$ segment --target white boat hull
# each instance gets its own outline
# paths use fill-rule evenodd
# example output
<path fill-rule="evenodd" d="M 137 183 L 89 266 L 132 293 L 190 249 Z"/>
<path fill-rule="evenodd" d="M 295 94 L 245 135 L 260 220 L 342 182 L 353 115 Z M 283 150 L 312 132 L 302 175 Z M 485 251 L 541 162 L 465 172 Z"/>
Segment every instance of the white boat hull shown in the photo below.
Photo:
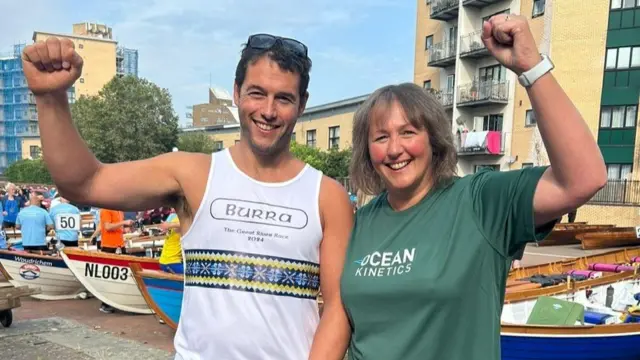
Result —
<path fill-rule="evenodd" d="M 31 295 L 34 298 L 42 300 L 62 300 L 78 298 L 86 298 L 86 290 L 70 270 L 64 261 L 60 257 L 39 255 L 15 251 L 0 251 L 0 262 L 3 274 L 9 279 L 7 279 L 13 286 L 27 286 L 41 289 L 41 294 Z"/>
<path fill-rule="evenodd" d="M 159 269 L 157 260 L 125 255 L 108 254 L 100 252 L 65 248 L 60 254 L 69 268 L 86 289 L 103 302 L 121 311 L 142 314 L 153 314 L 143 297 L 134 279 L 133 274 L 129 266 L 129 262 L 140 262 L 144 268 Z"/>

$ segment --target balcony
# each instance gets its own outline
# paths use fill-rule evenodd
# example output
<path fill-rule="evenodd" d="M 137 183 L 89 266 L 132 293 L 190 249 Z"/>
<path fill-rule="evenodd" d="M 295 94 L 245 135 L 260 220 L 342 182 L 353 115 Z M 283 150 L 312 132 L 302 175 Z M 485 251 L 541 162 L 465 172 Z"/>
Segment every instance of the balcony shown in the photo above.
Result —
<path fill-rule="evenodd" d="M 16 131 L 15 135 L 18 137 L 40 137 L 40 135 L 39 130 L 35 129 L 28 129 L 26 130 Z"/>
<path fill-rule="evenodd" d="M 432 0 L 431 3 L 430 14 L 430 18 L 434 20 L 440 20 L 445 21 L 457 18 L 459 9 L 459 0 Z"/>
<path fill-rule="evenodd" d="M 439 43 L 434 44 L 427 50 L 429 58 L 427 65 L 433 67 L 439 67 L 443 68 L 455 64 L 456 60 L 456 49 L 457 41 L 444 41 Z"/>
<path fill-rule="evenodd" d="M 459 133 L 456 134 L 456 145 L 458 156 L 476 156 L 481 155 L 496 156 L 500 156 L 504 155 L 505 133 L 498 131 L 471 131 L 473 132 Z"/>
<path fill-rule="evenodd" d="M 442 104 L 445 109 L 451 109 L 453 108 L 454 96 L 454 90 L 445 88 L 446 89 L 429 89 L 429 92 Z"/>
<path fill-rule="evenodd" d="M 504 0 L 463 0 L 463 6 L 466 6 L 480 8 L 486 7 L 486 6 L 497 3 Z"/>
<path fill-rule="evenodd" d="M 471 83 L 463 85 L 458 87 L 458 96 L 457 107 L 476 107 L 488 105 L 503 105 L 508 103 L 509 86 L 509 82 L 505 80 L 495 80 L 479 81 L 475 80 Z"/>
<path fill-rule="evenodd" d="M 490 56 L 490 54 L 488 50 L 484 44 L 481 39 L 482 29 L 473 33 L 461 37 L 460 52 L 460 58 L 480 58 Z"/>

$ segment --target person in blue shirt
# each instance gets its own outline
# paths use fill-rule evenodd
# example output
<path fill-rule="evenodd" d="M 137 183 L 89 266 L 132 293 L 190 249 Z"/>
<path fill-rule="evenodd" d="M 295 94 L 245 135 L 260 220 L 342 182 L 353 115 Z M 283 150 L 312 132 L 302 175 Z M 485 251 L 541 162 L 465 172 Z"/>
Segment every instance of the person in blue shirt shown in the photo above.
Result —
<path fill-rule="evenodd" d="M 80 216 L 80 210 L 74 205 L 70 204 L 68 200 L 62 197 L 59 197 L 59 203 L 51 208 L 49 212 L 51 219 L 54 223 L 55 233 L 55 239 L 60 242 L 66 247 L 77 247 L 78 245 L 79 230 L 67 229 L 74 226 L 72 225 L 64 225 L 69 223 L 70 215 L 78 215 L 78 220 Z M 58 228 L 60 224 L 64 228 Z M 79 229 L 80 224 L 77 225 Z M 57 219 L 60 218 L 60 221 Z"/>
<path fill-rule="evenodd" d="M 11 228 L 15 228 L 17 216 L 20 210 L 24 205 L 24 198 L 20 196 L 16 193 L 16 188 L 14 184 L 9 184 L 7 188 L 7 194 L 2 199 L 2 205 L 3 211 L 2 213 L 4 217 L 2 224 L 3 229 Z"/>
<path fill-rule="evenodd" d="M 21 229 L 22 239 L 22 244 L 25 251 L 44 251 L 48 250 L 46 239 L 47 231 L 53 229 L 53 222 L 48 212 L 40 207 L 43 197 L 42 193 L 38 192 L 32 192 L 30 196 L 29 206 L 21 210 L 18 214 L 16 220 L 16 228 Z"/>

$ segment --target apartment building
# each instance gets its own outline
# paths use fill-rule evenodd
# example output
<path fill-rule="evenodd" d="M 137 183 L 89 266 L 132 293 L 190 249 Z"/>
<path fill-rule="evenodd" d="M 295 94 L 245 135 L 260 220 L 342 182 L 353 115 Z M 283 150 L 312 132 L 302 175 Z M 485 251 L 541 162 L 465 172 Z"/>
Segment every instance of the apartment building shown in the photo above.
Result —
<path fill-rule="evenodd" d="M 222 88 L 213 87 L 209 89 L 209 98 L 208 103 L 199 104 L 192 106 L 192 127 L 202 127 L 220 125 L 229 125 L 238 123 L 238 112 L 237 108 L 233 103 L 233 99 L 229 92 Z"/>
<path fill-rule="evenodd" d="M 115 76 L 138 75 L 138 52 L 134 49 L 129 49 L 119 45 L 113 37 L 112 28 L 102 24 L 85 22 L 72 25 L 72 34 L 62 34 L 40 31 L 34 31 L 33 36 L 33 42 L 44 41 L 50 37 L 66 38 L 72 40 L 78 53 L 84 59 L 83 74 L 74 85 L 76 98 L 85 95 L 95 95 Z"/>
<path fill-rule="evenodd" d="M 625 180 L 640 180 L 640 154 L 637 137 L 638 101 L 640 94 L 640 0 L 418 0 L 414 82 L 429 89 L 440 99 L 450 115 L 458 146 L 459 168 L 462 174 L 473 173 L 483 166 L 503 171 L 548 163 L 548 157 L 540 138 L 535 116 L 525 89 L 518 83 L 515 75 L 501 66 L 489 55 L 480 38 L 482 21 L 495 14 L 504 13 L 520 14 L 527 18 L 540 52 L 547 54 L 555 64 L 554 75 L 582 114 L 599 145 L 607 166 L 610 182 L 591 202 L 599 204 L 599 211 L 584 221 L 635 224 L 640 222 L 638 209 L 627 205 L 640 205 L 640 184 L 633 190 Z M 615 214 L 610 220 L 599 219 L 604 213 Z M 628 199 L 630 194 L 638 193 L 634 200 Z M 586 211 L 578 211 L 578 221 L 581 215 Z"/>
<path fill-rule="evenodd" d="M 352 138 L 353 120 L 354 115 L 359 106 L 365 101 L 368 95 L 363 95 L 307 108 L 303 114 L 299 119 L 294 129 L 292 140 L 311 147 L 316 147 L 326 151 L 333 149 L 339 150 L 351 147 Z"/>
<path fill-rule="evenodd" d="M 0 56 L 0 173 L 13 162 L 22 159 L 40 157 L 41 149 L 39 135 L 37 111 L 34 98 L 28 90 L 22 69 L 21 54 L 26 44 L 17 44 L 11 53 Z M 83 74 L 68 91 L 70 103 L 74 102 L 77 97 L 84 95 L 95 95 L 115 76 L 123 76 L 127 75 L 138 76 L 138 51 L 120 46 L 113 38 L 112 29 L 105 25 L 85 22 L 72 25 L 72 34 L 61 34 L 39 31 L 33 33 L 33 42 L 43 41 L 52 36 L 71 39 L 84 61 Z"/>

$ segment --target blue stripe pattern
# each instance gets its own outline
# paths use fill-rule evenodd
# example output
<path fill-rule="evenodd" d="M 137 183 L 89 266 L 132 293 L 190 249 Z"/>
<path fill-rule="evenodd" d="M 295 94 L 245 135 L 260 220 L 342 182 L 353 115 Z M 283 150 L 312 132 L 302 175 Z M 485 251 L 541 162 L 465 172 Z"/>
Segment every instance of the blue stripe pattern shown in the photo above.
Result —
<path fill-rule="evenodd" d="M 501 360 L 629 360 L 640 360 L 640 335 L 620 336 L 613 336 L 605 334 L 595 337 L 544 337 L 522 336 L 513 336 L 501 334 Z"/>
<path fill-rule="evenodd" d="M 175 323 L 178 324 L 180 318 L 183 295 L 183 282 L 175 280 L 149 278 L 141 277 L 147 289 L 147 292 L 151 298 L 151 299 L 164 314 Z"/>
<path fill-rule="evenodd" d="M 185 280 L 186 286 L 202 287 L 232 290 L 309 299 L 316 299 L 320 284 L 319 265 L 311 262 L 265 255 L 219 250 L 197 249 L 185 250 Z"/>

